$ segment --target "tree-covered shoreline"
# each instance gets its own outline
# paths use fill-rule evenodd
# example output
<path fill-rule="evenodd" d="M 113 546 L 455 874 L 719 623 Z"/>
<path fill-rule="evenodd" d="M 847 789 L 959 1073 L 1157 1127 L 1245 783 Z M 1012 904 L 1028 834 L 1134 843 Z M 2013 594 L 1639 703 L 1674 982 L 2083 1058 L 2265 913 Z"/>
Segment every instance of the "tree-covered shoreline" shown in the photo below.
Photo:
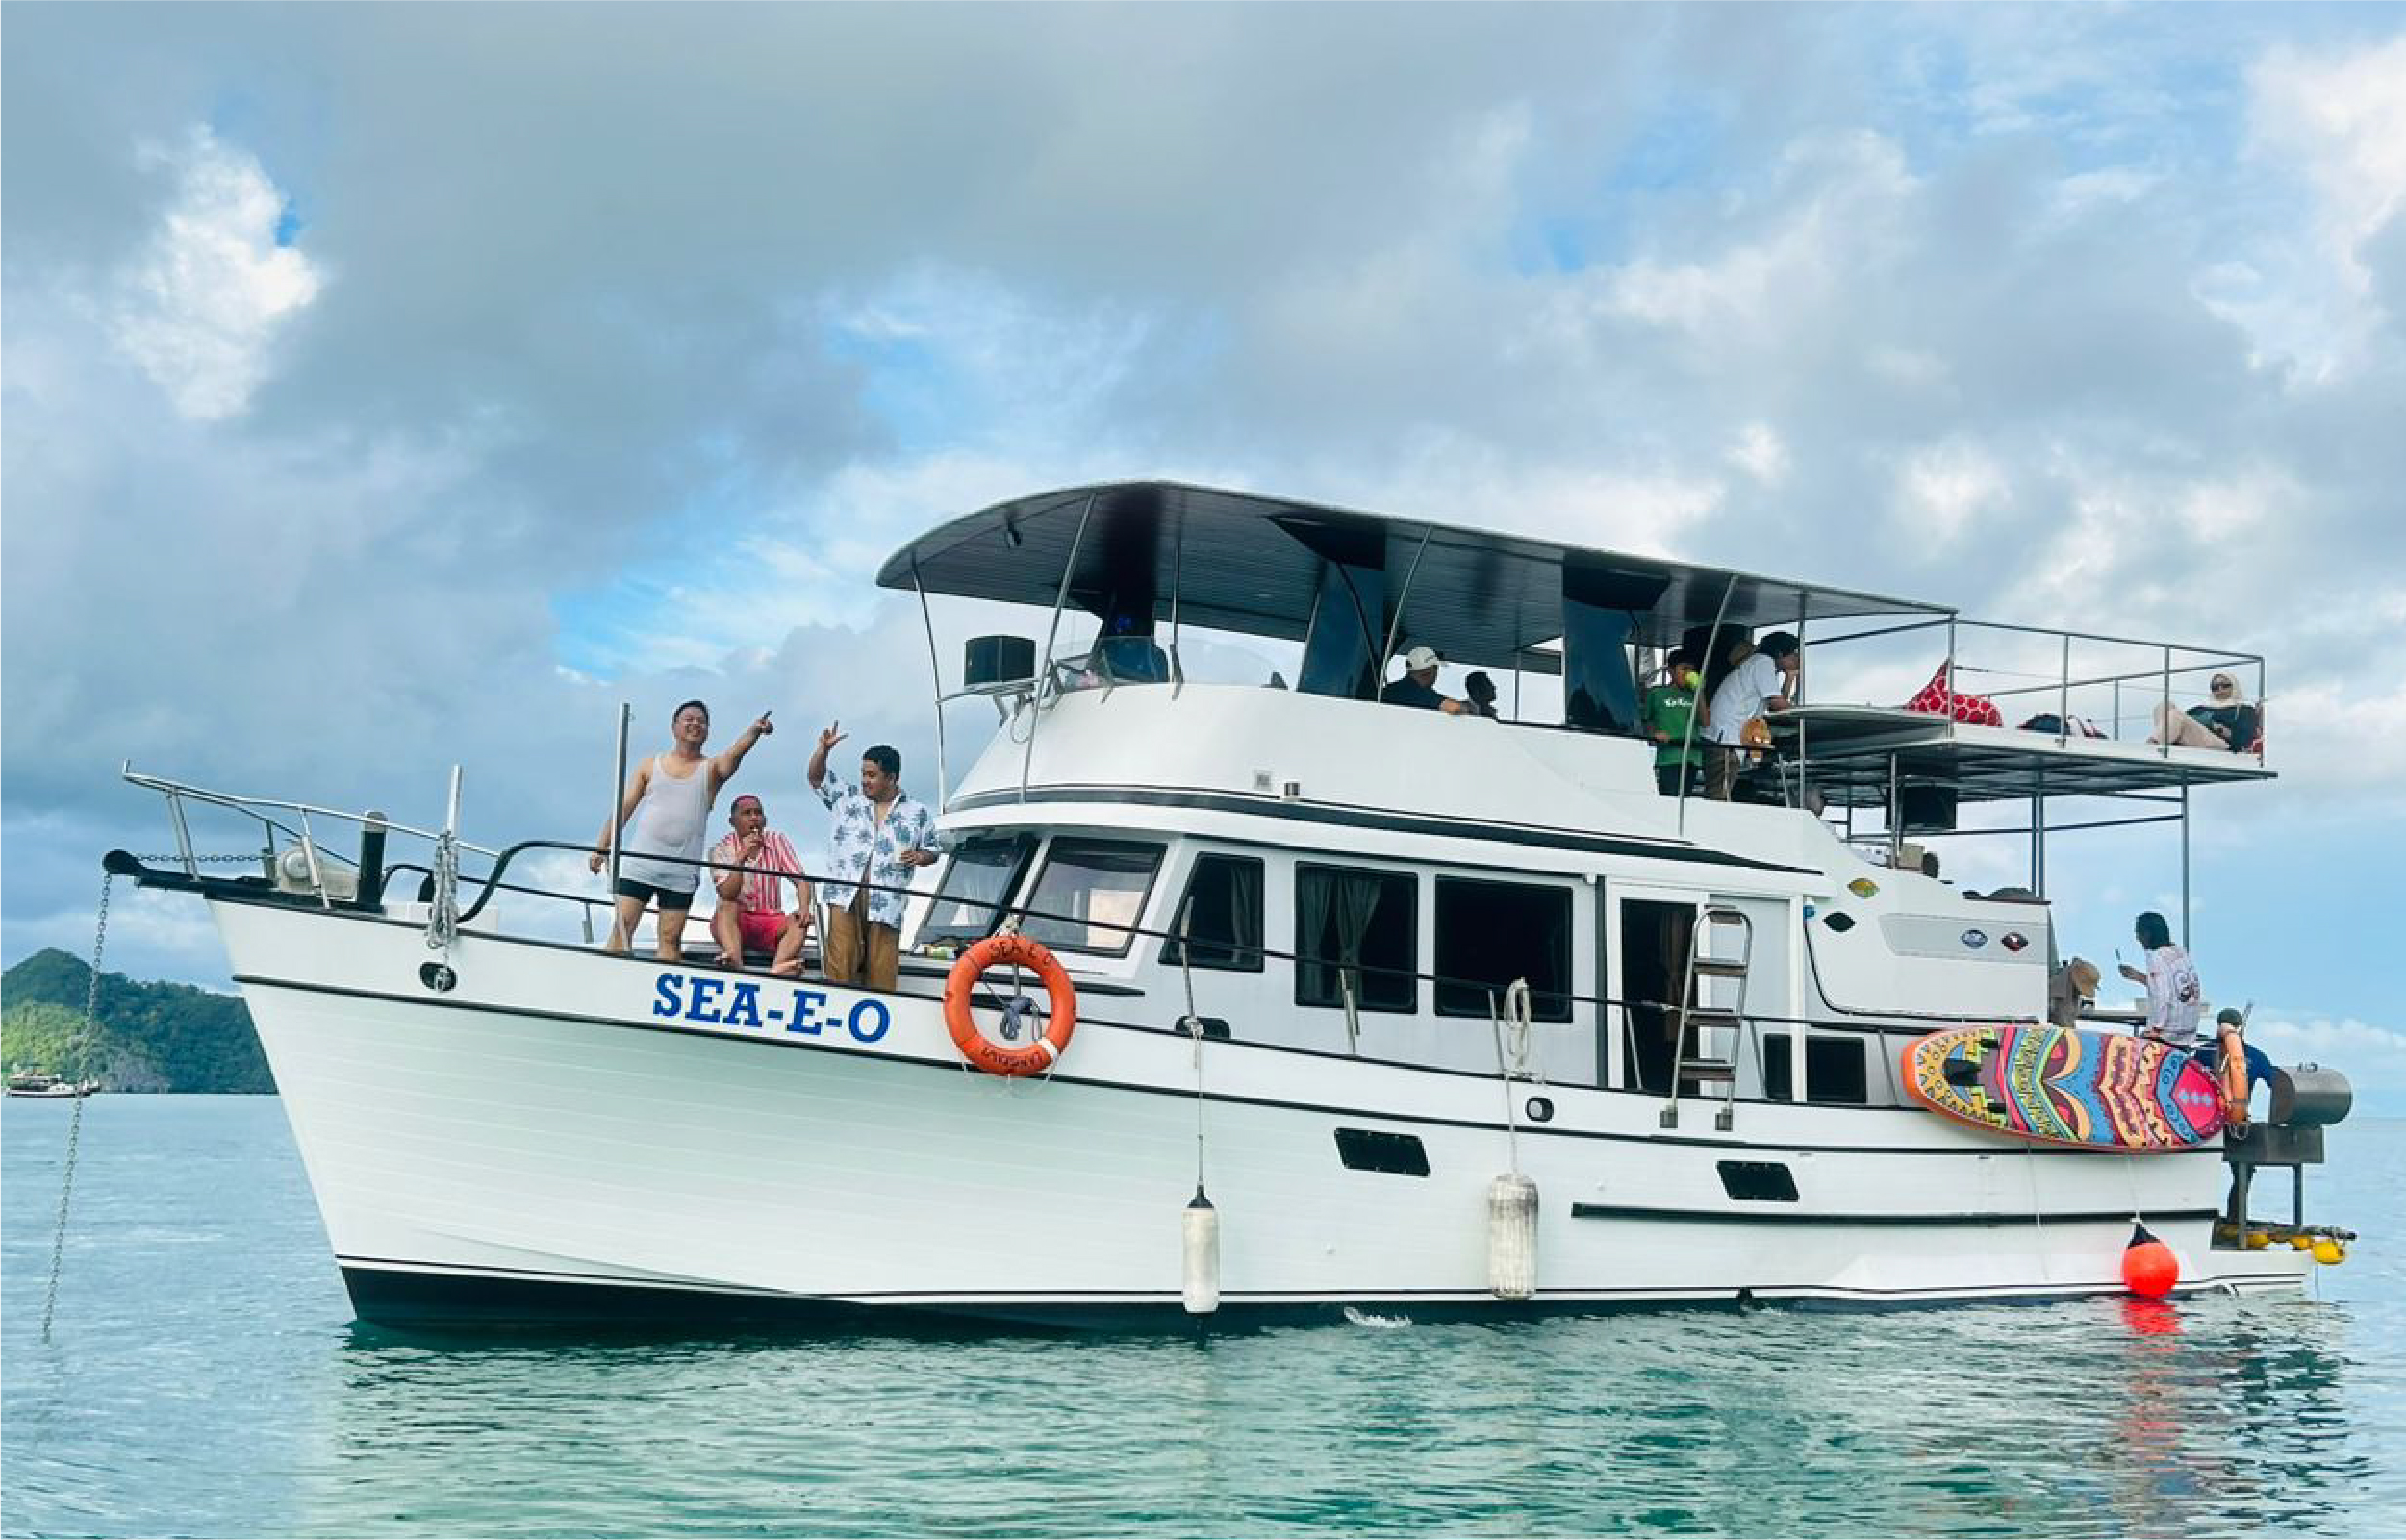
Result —
<path fill-rule="evenodd" d="M 86 963 L 56 948 L 36 952 L 0 975 L 0 1061 L 10 1072 L 34 1071 L 72 1079 L 97 1079 L 105 1091 L 272 1094 L 276 1090 L 242 999 L 178 983 L 135 981 L 114 972 L 101 973 L 96 1020 L 89 1039 L 84 1030 L 84 1011 L 92 973 Z"/>

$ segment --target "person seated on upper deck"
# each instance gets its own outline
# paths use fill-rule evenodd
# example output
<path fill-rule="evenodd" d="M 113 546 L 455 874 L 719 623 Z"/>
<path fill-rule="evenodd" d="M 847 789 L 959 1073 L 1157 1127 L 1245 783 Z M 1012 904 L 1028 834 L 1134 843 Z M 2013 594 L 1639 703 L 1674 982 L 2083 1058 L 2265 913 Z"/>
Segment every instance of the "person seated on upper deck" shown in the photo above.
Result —
<path fill-rule="evenodd" d="M 1501 720 L 1496 703 L 1498 693 L 1492 678 L 1485 671 L 1475 671 L 1465 677 L 1466 699 L 1472 714 L 1491 720 Z"/>
<path fill-rule="evenodd" d="M 1379 696 L 1381 702 L 1440 711 L 1452 715 L 1469 714 L 1472 708 L 1462 701 L 1443 695 L 1433 688 L 1442 659 L 1434 650 L 1425 646 L 1413 646 L 1405 655 L 1403 676 L 1385 686 Z"/>
<path fill-rule="evenodd" d="M 1109 682 L 1167 682 L 1171 677 L 1170 659 L 1149 632 L 1140 630 L 1137 618 L 1127 613 L 1112 616 L 1090 652 L 1088 669 Z"/>
<path fill-rule="evenodd" d="M 2216 673 L 2210 683 L 2211 700 L 2179 713 L 2168 701 L 2159 702 L 2155 709 L 2155 732 L 2148 742 L 2241 752 L 2252 749 L 2257 739 L 2261 712 L 2239 694 L 2236 679 L 2226 673 Z"/>
<path fill-rule="evenodd" d="M 1735 666 L 1710 696 L 1703 731 L 1710 745 L 1708 771 L 1708 795 L 1729 801 L 1746 755 L 1768 743 L 1749 745 L 1746 730 L 1770 711 L 1785 711 L 1792 705 L 1801 666 L 1801 643 L 1793 634 L 1778 630 L 1742 648 Z"/>
<path fill-rule="evenodd" d="M 799 976 L 801 953 L 811 922 L 812 890 L 787 836 L 769 828 L 760 797 L 746 793 L 735 799 L 730 812 L 730 832 L 709 851 L 719 902 L 711 918 L 711 929 L 723 964 L 741 969 L 747 950 L 770 954 L 772 974 Z M 789 915 L 781 906 L 782 889 L 789 880 L 795 891 L 795 907 Z"/>

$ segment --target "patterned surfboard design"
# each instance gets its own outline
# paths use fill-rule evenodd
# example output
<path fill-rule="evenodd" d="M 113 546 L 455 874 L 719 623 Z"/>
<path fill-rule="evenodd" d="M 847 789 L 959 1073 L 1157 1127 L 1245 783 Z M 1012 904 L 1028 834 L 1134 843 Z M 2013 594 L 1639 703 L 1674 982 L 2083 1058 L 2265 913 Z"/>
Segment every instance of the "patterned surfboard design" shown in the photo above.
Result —
<path fill-rule="evenodd" d="M 1989 1025 L 1938 1031 L 1912 1042 L 1903 1053 L 1904 1084 L 1928 1108 L 1977 1127 L 2036 1142 L 2101 1151 L 2161 1152 L 2191 1149 L 2211 1139 L 2222 1126 L 2221 1099 L 2212 1077 L 2184 1051 L 2133 1035 L 2039 1025 Z"/>

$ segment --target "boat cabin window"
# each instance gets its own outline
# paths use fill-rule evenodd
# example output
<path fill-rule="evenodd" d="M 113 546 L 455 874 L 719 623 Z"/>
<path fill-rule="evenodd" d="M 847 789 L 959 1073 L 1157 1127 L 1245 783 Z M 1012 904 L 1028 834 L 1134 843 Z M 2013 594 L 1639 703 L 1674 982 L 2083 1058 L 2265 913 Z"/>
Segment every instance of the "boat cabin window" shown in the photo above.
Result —
<path fill-rule="evenodd" d="M 1112 955 L 1125 955 L 1135 938 L 1132 928 L 1138 921 L 1165 847 L 1158 844 L 1095 839 L 1055 837 L 1026 903 L 1021 932 L 1053 949 Z"/>
<path fill-rule="evenodd" d="M 1485 1018 L 1498 1007 L 1504 991 L 1517 978 L 1529 980 L 1533 1020 L 1553 1022 L 1570 1021 L 1572 894 L 1565 888 L 1438 876 L 1435 880 L 1435 1006 L 1439 1015 Z"/>
<path fill-rule="evenodd" d="M 1418 1009 L 1416 880 L 1410 873 L 1299 864 L 1296 878 L 1296 1002 L 1306 1006 L 1342 1007 L 1349 997 L 1359 1010 L 1411 1013 Z"/>
<path fill-rule="evenodd" d="M 1187 950 L 1179 936 L 1191 939 L 1193 968 L 1251 972 L 1262 972 L 1264 862 L 1257 858 L 1207 853 L 1198 856 L 1180 906 L 1167 922 L 1172 935 L 1163 949 L 1163 962 L 1176 966 L 1187 962 Z"/>
<path fill-rule="evenodd" d="M 967 839 L 952 851 L 944 878 L 920 934 L 923 940 L 976 941 L 994 932 L 1003 904 L 1022 876 L 1037 842 L 1032 833 L 1019 832 L 1004 834 L 981 834 Z"/>
<path fill-rule="evenodd" d="M 1869 1100 L 1865 1043 L 1861 1037 L 1808 1036 L 1806 1040 L 1806 1099 L 1811 1103 L 1864 1105 Z"/>
<path fill-rule="evenodd" d="M 1791 1035 L 1786 1032 L 1763 1033 L 1760 1040 L 1761 1088 L 1763 1098 L 1774 1101 L 1792 1101 L 1793 1045 Z"/>

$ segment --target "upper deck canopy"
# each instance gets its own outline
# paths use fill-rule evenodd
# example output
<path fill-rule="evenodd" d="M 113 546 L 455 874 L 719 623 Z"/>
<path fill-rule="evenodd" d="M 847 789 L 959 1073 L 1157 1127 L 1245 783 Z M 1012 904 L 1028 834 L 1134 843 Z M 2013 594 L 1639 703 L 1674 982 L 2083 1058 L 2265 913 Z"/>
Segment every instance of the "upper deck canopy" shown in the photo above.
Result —
<path fill-rule="evenodd" d="M 1160 621 L 1176 611 L 1180 623 L 1291 641 L 1305 637 L 1328 562 L 1380 568 L 1406 610 L 1401 633 L 1458 663 L 1555 670 L 1558 658 L 1528 649 L 1564 634 L 1564 593 L 1634 615 L 1635 639 L 1659 646 L 1675 645 L 1688 628 L 1714 624 L 1753 628 L 1859 616 L 1947 617 L 1952 609 L 1823 586 L 1283 499 L 1165 482 L 1130 482 L 1069 489 L 1004 502 L 939 526 L 894 554 L 877 573 L 880 586 L 1051 607 L 1076 545 L 1070 598 L 1090 611 L 1132 602 Z"/>

